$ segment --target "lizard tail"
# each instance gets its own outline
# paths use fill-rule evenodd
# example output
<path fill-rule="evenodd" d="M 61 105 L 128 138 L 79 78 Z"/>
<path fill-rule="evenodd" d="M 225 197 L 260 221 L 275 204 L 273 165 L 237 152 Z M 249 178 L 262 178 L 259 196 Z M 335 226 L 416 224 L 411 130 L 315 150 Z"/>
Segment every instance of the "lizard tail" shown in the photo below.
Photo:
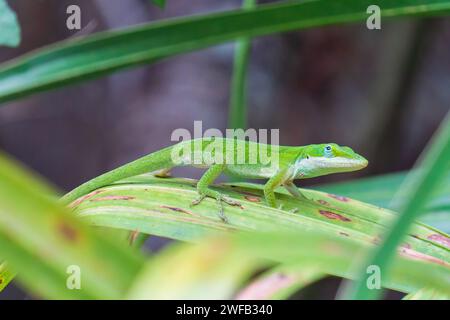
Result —
<path fill-rule="evenodd" d="M 103 187 L 119 180 L 125 179 L 134 176 L 170 167 L 172 162 L 171 157 L 172 146 L 158 151 L 145 156 L 138 159 L 113 170 L 105 173 L 82 184 L 65 195 L 59 200 L 63 205 L 67 205 L 81 197 L 99 188 Z"/>

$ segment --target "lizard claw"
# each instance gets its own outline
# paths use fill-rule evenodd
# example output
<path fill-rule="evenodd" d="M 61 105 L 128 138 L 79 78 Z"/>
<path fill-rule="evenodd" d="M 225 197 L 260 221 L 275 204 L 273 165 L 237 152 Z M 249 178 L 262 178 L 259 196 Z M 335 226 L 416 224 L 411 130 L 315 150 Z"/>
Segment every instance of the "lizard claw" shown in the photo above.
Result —
<path fill-rule="evenodd" d="M 219 213 L 219 217 L 221 218 L 224 223 L 229 223 L 229 221 L 225 214 L 224 213 L 223 202 L 224 202 L 229 205 L 234 206 L 241 206 L 241 203 L 225 196 L 219 195 L 221 196 L 217 197 L 217 201 L 219 205 L 220 209 Z"/>
<path fill-rule="evenodd" d="M 199 197 L 191 202 L 191 206 L 194 206 L 200 204 L 202 200 L 205 200 L 203 199 L 207 196 L 205 195 L 200 195 Z"/>
<path fill-rule="evenodd" d="M 215 195 L 213 196 L 211 195 L 209 196 L 216 199 L 219 206 L 219 211 L 218 215 L 223 222 L 225 223 L 229 223 L 228 219 L 224 213 L 223 203 L 225 203 L 232 206 L 241 206 L 241 203 L 239 202 L 224 196 L 220 195 Z M 193 206 L 198 205 L 201 201 L 205 199 L 207 195 L 203 194 L 200 194 L 198 198 L 192 201 L 191 206 Z"/>
<path fill-rule="evenodd" d="M 222 204 L 222 199 L 217 199 L 217 200 L 219 207 L 219 214 L 218 212 L 219 217 L 224 223 L 228 224 L 229 222 L 228 218 L 227 217 L 224 213 L 223 202 Z"/>

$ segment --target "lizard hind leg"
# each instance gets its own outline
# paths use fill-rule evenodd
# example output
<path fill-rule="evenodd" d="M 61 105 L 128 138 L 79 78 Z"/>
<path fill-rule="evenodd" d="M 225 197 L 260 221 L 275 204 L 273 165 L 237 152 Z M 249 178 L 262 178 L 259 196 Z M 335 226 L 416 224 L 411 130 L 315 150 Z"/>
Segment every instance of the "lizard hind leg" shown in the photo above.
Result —
<path fill-rule="evenodd" d="M 295 198 L 299 199 L 308 200 L 308 198 L 301 192 L 300 191 L 292 181 L 288 182 L 286 182 L 285 181 L 284 186 L 289 193 Z"/>
<path fill-rule="evenodd" d="M 308 198 L 301 192 L 300 191 L 292 181 L 289 181 L 284 183 L 284 186 L 286 189 L 294 198 L 302 200 L 308 200 Z M 296 213 L 298 212 L 298 208 L 295 208 L 289 211 L 292 213 Z M 282 208 L 283 207 L 279 208 L 282 209 Z"/>
<path fill-rule="evenodd" d="M 171 177 L 171 169 L 173 168 L 166 168 L 154 172 L 153 174 L 155 177 L 162 178 L 167 178 Z"/>
<path fill-rule="evenodd" d="M 197 189 L 199 197 L 192 202 L 192 205 L 198 205 L 204 198 L 208 197 L 216 199 L 219 206 L 219 212 L 218 214 L 222 221 L 228 224 L 228 219 L 225 215 L 223 205 L 224 202 L 230 205 L 239 207 L 240 203 L 223 195 L 219 192 L 211 189 L 209 187 L 214 181 L 224 170 L 225 166 L 217 164 L 211 166 L 203 175 L 200 179 L 197 184 Z"/>

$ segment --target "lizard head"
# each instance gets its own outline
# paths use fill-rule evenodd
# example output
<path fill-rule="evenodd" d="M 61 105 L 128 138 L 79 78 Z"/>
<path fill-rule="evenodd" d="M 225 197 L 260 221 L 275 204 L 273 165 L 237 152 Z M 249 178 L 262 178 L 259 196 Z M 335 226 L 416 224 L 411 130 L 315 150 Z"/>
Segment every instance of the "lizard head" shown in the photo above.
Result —
<path fill-rule="evenodd" d="M 353 151 L 351 148 L 344 146 L 340 146 L 334 143 L 329 143 L 325 144 L 318 144 L 306 146 L 302 151 L 301 154 L 296 161 L 296 178 L 307 178 L 320 176 L 334 173 L 356 171 L 364 168 L 368 165 L 368 161 L 362 156 Z"/>

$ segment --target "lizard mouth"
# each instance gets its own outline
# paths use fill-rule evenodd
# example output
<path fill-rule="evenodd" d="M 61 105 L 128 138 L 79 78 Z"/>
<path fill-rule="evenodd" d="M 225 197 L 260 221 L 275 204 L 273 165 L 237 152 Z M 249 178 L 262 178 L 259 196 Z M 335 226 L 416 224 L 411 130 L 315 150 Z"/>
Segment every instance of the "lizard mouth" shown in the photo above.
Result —
<path fill-rule="evenodd" d="M 337 157 L 335 162 L 336 168 L 351 169 L 362 169 L 368 166 L 368 162 L 365 158 L 359 159 L 353 159 L 343 158 Z"/>
<path fill-rule="evenodd" d="M 328 157 L 310 157 L 299 162 L 298 166 L 296 170 L 296 176 L 299 178 L 310 178 L 335 173 L 341 173 L 355 171 L 365 168 L 368 164 L 368 162 L 364 157 L 359 156 L 351 159 L 350 158 L 340 157 L 326 158 Z M 297 174 L 297 173 L 301 173 L 301 175 Z"/>
<path fill-rule="evenodd" d="M 327 168 L 331 168 L 342 171 L 350 171 L 359 170 L 364 168 L 368 166 L 368 161 L 362 157 L 356 159 L 352 159 L 341 157 L 336 157 L 334 158 L 317 158 L 315 162 L 316 162 L 318 167 Z"/>

